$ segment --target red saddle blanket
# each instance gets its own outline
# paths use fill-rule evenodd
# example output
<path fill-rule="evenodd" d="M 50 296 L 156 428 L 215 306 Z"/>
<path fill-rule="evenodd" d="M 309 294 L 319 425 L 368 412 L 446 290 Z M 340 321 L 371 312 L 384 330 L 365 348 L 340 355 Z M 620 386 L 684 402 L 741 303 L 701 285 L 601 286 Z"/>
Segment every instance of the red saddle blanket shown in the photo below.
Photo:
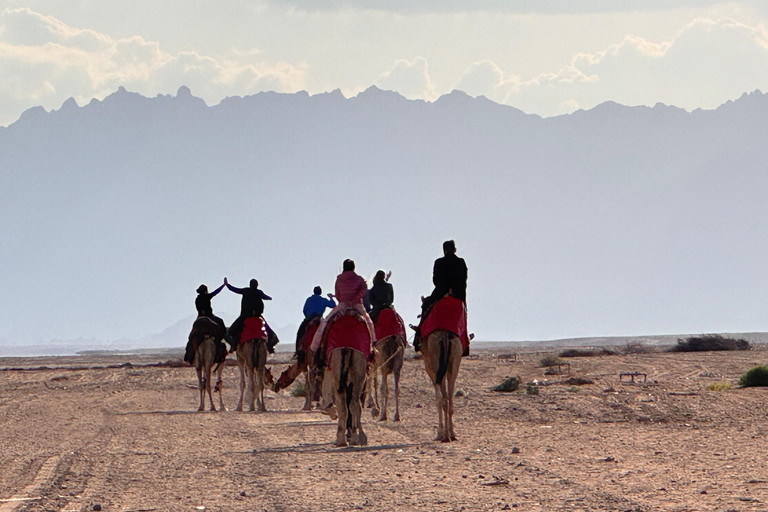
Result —
<path fill-rule="evenodd" d="M 399 314 L 394 309 L 386 308 L 380 311 L 375 324 L 375 330 L 376 340 L 380 340 L 389 336 L 395 335 L 400 336 L 404 339 L 407 339 L 404 323 Z"/>
<path fill-rule="evenodd" d="M 326 351 L 327 364 L 330 364 L 330 355 L 333 350 L 339 348 L 350 348 L 360 351 L 367 359 L 370 353 L 372 340 L 370 338 L 369 332 L 365 322 L 353 315 L 344 315 L 337 319 L 328 327 Z"/>
<path fill-rule="evenodd" d="M 319 317 L 310 321 L 306 326 L 300 342 L 300 349 L 306 352 L 309 351 L 311 343 L 318 328 L 320 323 L 320 317 Z"/>
<path fill-rule="evenodd" d="M 449 295 L 446 295 L 435 303 L 428 313 L 421 326 L 420 335 L 425 338 L 434 331 L 440 329 L 455 333 L 461 340 L 463 349 L 467 349 L 469 345 L 469 340 L 467 331 L 466 310 L 463 301 Z"/>
<path fill-rule="evenodd" d="M 267 339 L 268 335 L 264 326 L 264 320 L 260 317 L 249 317 L 244 320 L 244 325 L 239 342 L 241 346 L 243 344 L 248 340 L 261 339 Z"/>

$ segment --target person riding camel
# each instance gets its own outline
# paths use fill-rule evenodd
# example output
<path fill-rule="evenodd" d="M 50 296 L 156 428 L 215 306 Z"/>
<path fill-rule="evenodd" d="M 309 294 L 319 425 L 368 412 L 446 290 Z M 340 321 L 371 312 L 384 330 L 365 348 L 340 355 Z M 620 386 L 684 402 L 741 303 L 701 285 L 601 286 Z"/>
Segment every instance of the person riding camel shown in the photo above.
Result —
<path fill-rule="evenodd" d="M 364 299 L 367 294 L 367 285 L 365 279 L 355 273 L 355 264 L 353 260 L 348 259 L 343 262 L 343 272 L 337 276 L 335 284 L 335 294 L 338 304 L 321 322 L 310 346 L 311 351 L 317 353 L 327 326 L 334 318 L 354 310 L 365 322 L 372 340 L 375 338 L 374 327 L 364 305 Z"/>
<path fill-rule="evenodd" d="M 394 301 L 394 293 L 392 284 L 388 282 L 389 275 L 386 275 L 383 270 L 379 270 L 375 275 L 373 279 L 373 285 L 368 293 L 368 301 L 371 307 L 370 316 L 375 325 L 379 314 L 383 309 L 391 307 Z"/>
<path fill-rule="evenodd" d="M 327 294 L 327 299 L 322 296 L 322 289 L 319 285 L 313 288 L 313 295 L 307 298 L 304 304 L 303 309 L 304 318 L 298 329 L 296 339 L 296 349 L 293 357 L 297 359 L 302 351 L 300 346 L 301 340 L 309 323 L 316 318 L 323 316 L 327 308 L 333 308 L 338 304 L 333 300 L 334 295 L 330 293 Z"/>
<path fill-rule="evenodd" d="M 225 278 L 224 283 L 229 290 L 242 296 L 241 303 L 241 309 L 239 317 L 233 322 L 229 329 L 229 335 L 234 344 L 232 350 L 236 348 L 243 330 L 245 319 L 251 317 L 262 317 L 264 309 L 264 300 L 271 300 L 273 299 L 258 288 L 258 281 L 255 279 L 251 279 L 248 288 L 237 288 L 228 283 L 227 278 Z M 277 339 L 272 330 L 264 321 L 265 327 L 269 336 L 268 349 L 270 353 L 274 353 L 274 347 L 277 343 Z"/>
<path fill-rule="evenodd" d="M 211 299 L 217 295 L 223 288 L 223 284 L 213 291 L 209 293 L 206 284 L 201 284 L 196 291 L 198 295 L 195 300 L 195 306 L 199 317 L 207 317 L 214 321 L 221 329 L 223 333 L 226 333 L 226 327 L 224 321 L 220 318 L 214 315 L 212 310 Z M 194 348 L 191 342 L 188 341 L 185 351 L 184 361 L 192 363 L 194 356 Z"/>
<path fill-rule="evenodd" d="M 419 336 L 420 328 L 429 312 L 436 302 L 448 294 L 460 300 L 466 304 L 466 291 L 468 270 L 464 260 L 456 255 L 456 248 L 454 240 L 448 240 L 443 243 L 444 256 L 435 260 L 433 268 L 433 279 L 434 289 L 428 297 L 422 299 L 422 312 L 417 335 L 414 341 L 414 350 L 420 351 L 420 343 Z"/>

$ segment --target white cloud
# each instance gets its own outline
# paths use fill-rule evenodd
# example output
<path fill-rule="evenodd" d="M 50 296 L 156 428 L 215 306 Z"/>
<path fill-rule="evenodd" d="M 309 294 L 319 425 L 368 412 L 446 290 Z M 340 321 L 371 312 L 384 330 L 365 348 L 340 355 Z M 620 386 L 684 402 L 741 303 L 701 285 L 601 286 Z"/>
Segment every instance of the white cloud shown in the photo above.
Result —
<path fill-rule="evenodd" d="M 438 97 L 429 74 L 427 60 L 422 57 L 416 57 L 412 62 L 404 59 L 396 61 L 392 68 L 379 76 L 374 84 L 381 89 L 397 91 L 408 99 L 420 99 L 431 101 Z"/>
<path fill-rule="evenodd" d="M 82 104 L 94 97 L 100 98 L 123 86 L 146 95 L 174 92 L 180 85 L 188 85 L 194 93 L 210 103 L 215 103 L 229 95 L 244 95 L 266 90 L 289 92 L 300 90 L 304 86 L 305 66 L 282 62 L 275 63 L 265 62 L 257 51 L 232 52 L 224 58 L 216 58 L 191 52 L 167 53 L 159 43 L 135 36 L 116 39 L 92 30 L 73 28 L 50 16 L 44 16 L 25 7 L 0 11 L 0 125 L 6 125 L 16 120 L 22 111 L 38 103 L 48 109 L 55 108 L 72 95 Z"/>
<path fill-rule="evenodd" d="M 472 64 L 455 86 L 475 96 L 484 95 L 491 99 L 542 115 L 554 115 L 572 111 L 578 106 L 589 108 L 604 101 L 610 100 L 629 105 L 665 103 L 685 108 L 714 108 L 729 98 L 736 98 L 744 92 L 768 87 L 768 33 L 762 25 L 751 26 L 728 19 L 717 20 L 697 19 L 685 26 L 670 41 L 654 42 L 631 35 L 600 52 L 575 54 L 568 65 L 556 72 L 546 73 L 527 79 L 505 74 L 495 63 L 485 60 Z"/>

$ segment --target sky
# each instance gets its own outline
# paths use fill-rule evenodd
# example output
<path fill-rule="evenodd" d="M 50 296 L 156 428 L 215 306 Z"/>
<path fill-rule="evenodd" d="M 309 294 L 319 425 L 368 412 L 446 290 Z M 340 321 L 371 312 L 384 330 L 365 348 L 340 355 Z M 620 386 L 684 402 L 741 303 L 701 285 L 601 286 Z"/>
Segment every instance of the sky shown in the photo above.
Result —
<path fill-rule="evenodd" d="M 80 105 L 105 97 L 120 87 L 149 96 L 174 93 L 183 84 L 212 106 L 229 96 L 245 96 L 264 91 L 321 93 L 338 89 L 349 98 L 371 86 L 396 91 L 410 99 L 433 101 L 455 89 L 547 117 L 588 109 L 608 100 L 628 105 L 669 104 L 688 109 L 711 109 L 750 90 L 768 90 L 768 2 L 757 0 L 726 2 L 714 0 L 431 0 L 427 1 L 381 0 L 151 0 L 0 0 L 0 127 L 13 123 L 26 109 L 39 105 L 51 111 L 73 96 Z"/>

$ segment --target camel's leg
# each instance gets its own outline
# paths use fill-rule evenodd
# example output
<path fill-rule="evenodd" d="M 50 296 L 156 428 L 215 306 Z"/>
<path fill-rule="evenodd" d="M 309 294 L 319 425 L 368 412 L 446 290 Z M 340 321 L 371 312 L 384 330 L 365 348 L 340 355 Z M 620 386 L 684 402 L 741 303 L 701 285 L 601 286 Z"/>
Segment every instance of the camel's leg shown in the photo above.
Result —
<path fill-rule="evenodd" d="M 371 386 L 366 385 L 366 382 L 363 386 L 363 390 L 368 397 L 365 397 L 367 401 L 366 406 L 368 408 L 378 408 L 378 404 L 377 387 L 377 376 L 378 370 L 374 368 L 372 372 Z"/>
<path fill-rule="evenodd" d="M 214 390 L 218 392 L 219 400 L 219 411 L 228 411 L 224 404 L 222 395 L 223 383 L 222 377 L 225 365 L 223 362 L 219 365 L 219 369 L 217 371 L 217 382 Z"/>
<path fill-rule="evenodd" d="M 256 377 L 254 368 L 247 364 L 248 384 L 248 394 L 249 412 L 252 412 L 256 410 L 255 404 L 256 396 L 256 392 L 255 381 Z"/>
<path fill-rule="evenodd" d="M 454 408 L 455 385 L 461 361 L 461 348 L 459 344 L 457 349 L 452 351 L 451 359 L 447 376 L 448 382 L 448 400 L 449 400 L 447 412 L 448 426 L 448 434 L 449 440 L 453 441 L 457 440 L 454 428 L 453 420 Z"/>
<path fill-rule="evenodd" d="M 240 398 L 237 406 L 236 411 L 243 411 L 243 403 L 246 384 L 246 371 L 244 367 L 244 362 L 238 357 L 238 366 L 240 373 Z"/>
<path fill-rule="evenodd" d="M 217 411 L 213 401 L 212 390 L 212 369 L 210 364 L 206 364 L 204 369 L 206 376 L 206 392 L 207 392 L 210 404 L 210 411 Z"/>
<path fill-rule="evenodd" d="M 345 393 L 341 393 L 335 392 L 335 403 L 338 416 L 337 437 L 334 445 L 338 447 L 347 446 L 346 434 L 347 428 L 347 416 L 349 412 L 347 406 Z"/>
<path fill-rule="evenodd" d="M 350 443 L 355 445 L 366 446 L 367 444 L 367 437 L 362 428 L 362 411 L 363 413 L 362 402 L 358 399 L 359 393 L 359 389 L 365 381 L 365 372 L 362 372 L 362 375 L 357 375 L 351 378 L 356 378 L 355 384 L 351 387 L 352 395 L 350 403 L 350 413 L 352 418 L 351 423 L 353 432 Z M 364 359 L 362 365 L 366 364 Z M 352 368 L 350 372 L 354 371 Z"/>
<path fill-rule="evenodd" d="M 312 395 L 312 390 L 310 380 L 310 373 L 308 368 L 305 372 L 305 401 L 302 410 L 307 411 L 312 409 L 311 401 Z"/>
<path fill-rule="evenodd" d="M 443 397 L 441 387 L 438 383 L 434 385 L 438 414 L 439 419 L 437 435 L 435 439 L 437 441 L 443 441 L 444 423 L 444 418 Z"/>
<path fill-rule="evenodd" d="M 395 371 L 393 372 L 394 388 L 395 411 L 394 422 L 400 422 L 399 405 L 399 384 L 401 369 L 401 367 L 396 367 Z"/>
<path fill-rule="evenodd" d="M 383 421 L 387 420 L 388 396 L 388 380 L 387 369 L 384 365 L 381 368 L 381 382 L 377 393 L 381 396 L 380 406 L 381 406 L 379 421 Z"/>
<path fill-rule="evenodd" d="M 196 367 L 197 377 L 198 375 L 199 393 L 199 399 L 200 403 L 198 411 L 204 411 L 204 407 L 205 403 L 204 399 L 205 395 L 205 391 L 204 390 L 205 384 L 201 367 Z"/>
<path fill-rule="evenodd" d="M 259 412 L 264 412 L 266 411 L 264 395 L 265 391 L 265 382 L 266 378 L 265 371 L 263 367 L 262 367 L 255 371 L 256 375 L 258 399 L 257 403 Z"/>

